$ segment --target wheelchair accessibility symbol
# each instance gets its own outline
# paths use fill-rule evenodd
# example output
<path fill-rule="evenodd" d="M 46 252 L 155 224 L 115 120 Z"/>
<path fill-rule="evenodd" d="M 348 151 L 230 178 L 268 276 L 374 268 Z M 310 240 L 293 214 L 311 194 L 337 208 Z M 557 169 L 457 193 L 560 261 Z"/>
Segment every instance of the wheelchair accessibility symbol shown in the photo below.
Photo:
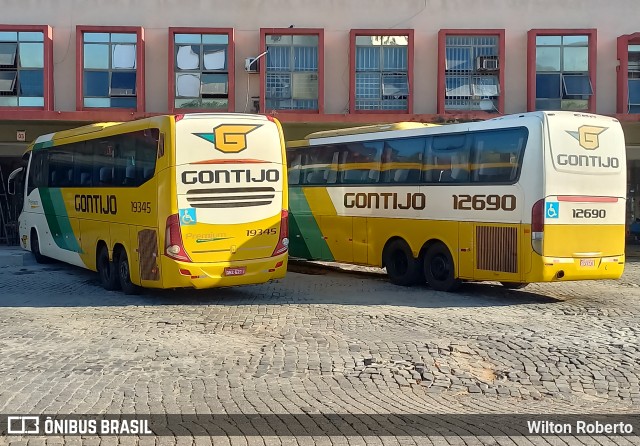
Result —
<path fill-rule="evenodd" d="M 193 225 L 197 223 L 196 214 L 196 209 L 192 208 L 188 208 L 190 209 L 180 209 L 179 213 L 180 219 L 180 224 L 183 225 Z"/>
<path fill-rule="evenodd" d="M 546 218 L 559 218 L 559 203 L 557 202 L 548 202 L 546 206 Z"/>

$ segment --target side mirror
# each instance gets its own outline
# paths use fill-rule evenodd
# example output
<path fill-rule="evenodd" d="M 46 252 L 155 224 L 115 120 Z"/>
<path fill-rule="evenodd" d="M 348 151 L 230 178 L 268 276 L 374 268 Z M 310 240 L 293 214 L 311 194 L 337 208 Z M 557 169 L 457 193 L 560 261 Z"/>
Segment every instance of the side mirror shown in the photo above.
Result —
<path fill-rule="evenodd" d="M 15 187 L 16 179 L 23 171 L 24 169 L 25 168 L 21 167 L 15 170 L 9 175 L 7 183 L 7 191 L 9 195 L 15 195 Z"/>

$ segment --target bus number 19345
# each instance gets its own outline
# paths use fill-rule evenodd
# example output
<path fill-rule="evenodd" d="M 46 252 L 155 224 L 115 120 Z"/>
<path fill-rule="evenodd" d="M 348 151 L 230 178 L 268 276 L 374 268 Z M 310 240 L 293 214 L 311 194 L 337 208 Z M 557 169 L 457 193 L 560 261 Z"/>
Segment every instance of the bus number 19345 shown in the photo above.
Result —
<path fill-rule="evenodd" d="M 464 194 L 460 195 L 453 195 L 453 208 L 457 210 L 473 210 L 482 211 L 480 210 L 496 211 L 500 210 L 507 211 L 513 211 L 516 207 L 516 197 L 513 195 L 486 195 L 482 194 L 478 195 L 469 195 Z"/>

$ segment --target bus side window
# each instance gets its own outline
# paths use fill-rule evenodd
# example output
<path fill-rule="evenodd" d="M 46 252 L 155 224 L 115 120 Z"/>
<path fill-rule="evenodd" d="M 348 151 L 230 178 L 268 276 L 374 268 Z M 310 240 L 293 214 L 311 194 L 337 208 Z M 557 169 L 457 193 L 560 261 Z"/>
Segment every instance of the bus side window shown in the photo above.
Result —
<path fill-rule="evenodd" d="M 431 178 L 431 182 L 442 183 L 463 183 L 469 181 L 469 153 L 470 151 L 469 138 L 465 132 L 460 134 L 442 135 L 433 136 L 432 151 L 435 172 L 432 172 Z"/>
<path fill-rule="evenodd" d="M 414 138 L 396 139 L 386 140 L 382 158 L 382 173 L 380 181 L 386 183 L 418 183 L 420 180 L 422 162 L 426 139 L 425 137 L 418 137 Z"/>
<path fill-rule="evenodd" d="M 520 163 L 528 134 L 526 128 L 514 128 L 505 130 L 494 130 L 483 132 L 479 132 L 474 135 L 472 182 L 495 183 L 513 182 L 517 179 Z"/>
<path fill-rule="evenodd" d="M 29 170 L 27 195 L 37 188 L 42 187 L 48 187 L 48 153 L 45 151 L 33 151 L 31 158 L 31 164 Z"/>
<path fill-rule="evenodd" d="M 382 141 L 373 141 L 371 142 L 355 142 L 342 145 L 345 151 L 345 158 L 341 160 L 341 177 L 340 182 L 344 184 L 362 184 L 377 183 L 380 175 L 382 151 L 384 145 Z"/>
<path fill-rule="evenodd" d="M 300 184 L 301 169 L 302 159 L 302 154 L 290 154 L 290 160 L 288 168 L 288 183 L 292 185 L 296 185 Z"/>

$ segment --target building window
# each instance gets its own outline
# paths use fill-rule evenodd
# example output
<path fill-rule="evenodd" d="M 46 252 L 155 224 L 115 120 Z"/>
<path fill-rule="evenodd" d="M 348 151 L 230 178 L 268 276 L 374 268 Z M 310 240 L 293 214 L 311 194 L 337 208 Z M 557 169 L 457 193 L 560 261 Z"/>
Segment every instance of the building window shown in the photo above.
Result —
<path fill-rule="evenodd" d="M 45 107 L 45 33 L 41 31 L 6 31 L 0 30 L 0 107 Z"/>
<path fill-rule="evenodd" d="M 628 44 L 628 77 L 627 82 L 628 92 L 627 101 L 628 113 L 640 113 L 640 44 Z"/>
<path fill-rule="evenodd" d="M 535 76 L 534 81 L 535 101 L 534 110 L 562 110 L 589 111 L 593 110 L 594 82 L 591 72 L 591 67 L 595 65 L 591 51 L 595 35 L 589 32 L 569 33 L 534 32 L 535 40 Z M 530 46 L 533 38 L 530 34 Z"/>
<path fill-rule="evenodd" d="M 354 79 L 351 86 L 355 93 L 352 99 L 354 111 L 389 110 L 408 112 L 409 108 L 410 86 L 410 42 L 414 34 L 396 35 L 373 34 L 361 35 L 359 31 L 355 30 L 352 33 L 352 46 Z"/>
<path fill-rule="evenodd" d="M 82 69 L 81 94 L 82 99 L 81 108 L 110 108 L 141 109 L 141 93 L 140 88 L 144 81 L 144 75 L 140 65 L 143 59 L 141 33 L 141 29 L 83 29 L 79 31 L 81 35 L 81 65 Z"/>
<path fill-rule="evenodd" d="M 265 58 L 264 102 L 267 110 L 302 110 L 318 112 L 322 112 L 321 90 L 322 54 L 322 31 L 312 30 L 294 34 L 287 34 L 285 30 L 278 30 L 274 32 L 270 28 L 269 33 L 262 31 L 264 47 L 267 52 Z"/>
<path fill-rule="evenodd" d="M 233 61 L 230 43 L 232 36 L 232 31 L 216 32 L 189 32 L 185 29 L 171 29 L 173 58 L 172 64 L 173 78 L 171 83 L 172 87 L 173 105 L 174 110 L 183 109 L 188 109 L 226 111 L 231 110 L 230 102 L 233 68 Z"/>
<path fill-rule="evenodd" d="M 438 113 L 453 112 L 484 112 L 491 113 L 495 112 L 504 113 L 504 81 L 505 33 L 504 29 L 441 29 L 438 35 L 438 82 L 437 109 Z"/>

